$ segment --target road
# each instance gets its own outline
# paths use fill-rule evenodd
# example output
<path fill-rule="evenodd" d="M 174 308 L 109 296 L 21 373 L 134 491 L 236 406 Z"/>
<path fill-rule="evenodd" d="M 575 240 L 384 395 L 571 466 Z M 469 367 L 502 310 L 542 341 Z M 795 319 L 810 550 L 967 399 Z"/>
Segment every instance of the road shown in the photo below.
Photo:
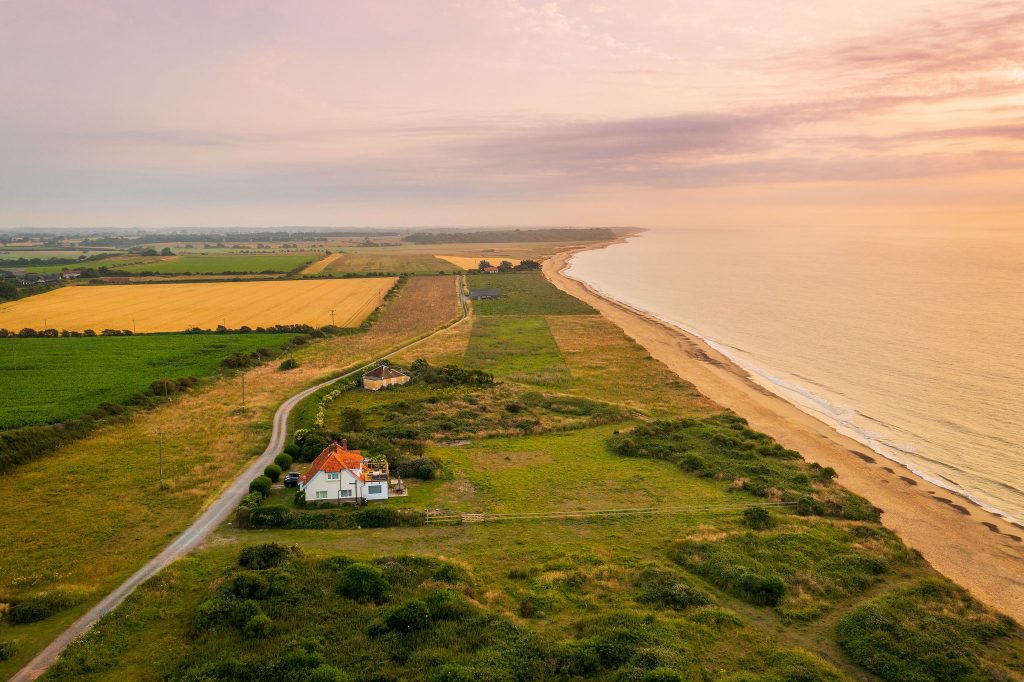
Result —
<path fill-rule="evenodd" d="M 200 544 L 232 514 L 248 490 L 249 483 L 265 469 L 283 449 L 286 443 L 288 419 L 292 409 L 307 397 L 325 387 L 365 370 L 367 365 L 303 390 L 284 401 L 275 412 L 270 440 L 264 452 L 251 463 L 192 524 L 169 545 L 72 624 L 11 678 L 9 682 L 28 682 L 39 677 L 52 665 L 71 642 L 86 632 L 100 619 L 111 612 L 127 598 L 136 588 L 173 562 L 185 556 Z M 460 280 L 459 287 L 461 310 L 460 318 L 427 336 L 404 345 L 381 357 L 384 359 L 415 346 L 466 319 L 468 313 Z"/>

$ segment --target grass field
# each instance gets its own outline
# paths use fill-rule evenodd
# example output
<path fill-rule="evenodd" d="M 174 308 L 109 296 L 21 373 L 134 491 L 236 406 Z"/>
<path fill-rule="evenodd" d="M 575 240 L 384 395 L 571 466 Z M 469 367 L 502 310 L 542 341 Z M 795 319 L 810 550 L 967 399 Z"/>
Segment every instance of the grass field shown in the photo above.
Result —
<path fill-rule="evenodd" d="M 91 410 L 103 402 L 121 403 L 137 392 L 144 391 L 157 379 L 207 375 L 216 370 L 221 360 L 234 352 L 250 352 L 261 347 L 274 348 L 293 336 L 285 334 L 181 335 L 180 334 L 116 337 L 38 338 L 0 338 L 0 384 L 5 388 L 0 393 L 0 428 L 57 421 L 75 417 Z"/>
<path fill-rule="evenodd" d="M 15 330 L 23 328 L 80 330 L 127 329 L 141 333 L 179 331 L 192 327 L 211 329 L 221 324 L 231 328 L 293 324 L 357 326 L 378 306 L 383 296 L 397 281 L 393 278 L 364 278 L 360 279 L 305 281 L 277 281 L 66 287 L 17 301 L 0 305 L 0 327 Z"/>
<path fill-rule="evenodd" d="M 571 381 L 570 374 L 544 317 L 540 316 L 529 316 L 481 317 L 475 319 L 464 361 L 467 367 L 485 370 L 505 379 L 517 382 L 541 386 L 569 388 Z"/>
<path fill-rule="evenodd" d="M 0 661 L 0 679 L 5 679 L 94 602 L 163 548 L 248 461 L 266 445 L 273 413 L 282 400 L 333 371 L 371 361 L 404 341 L 414 339 L 455 318 L 458 309 L 454 277 L 416 277 L 405 284 L 367 332 L 312 343 L 294 352 L 299 368 L 286 372 L 277 371 L 276 363 L 246 371 L 247 412 L 240 408 L 240 377 L 226 379 L 181 396 L 162 407 L 100 431 L 0 476 L 0 498 L 19 501 L 6 509 L 0 541 L 0 603 L 16 595 L 47 590 L 67 590 L 82 594 L 82 602 L 38 623 L 14 626 L 0 622 L 0 641 L 18 640 L 18 653 L 9 661 Z M 157 486 L 157 444 L 162 433 L 167 489 L 161 493 Z"/>
<path fill-rule="evenodd" d="M 373 250 L 367 249 L 355 249 L 338 254 L 332 254 L 308 267 L 302 274 L 432 274 L 457 272 L 461 268 L 453 267 L 452 263 L 439 259 L 429 254 L 415 253 L 407 253 L 399 247 Z"/>
<path fill-rule="evenodd" d="M 467 274 L 467 283 L 470 288 L 497 288 L 502 292 L 499 299 L 474 301 L 473 306 L 478 315 L 573 315 L 596 314 L 595 310 L 581 301 L 566 294 L 549 283 L 540 273 Z"/>
<path fill-rule="evenodd" d="M 485 257 L 469 256 L 437 255 L 437 258 L 450 262 L 461 268 L 468 270 L 477 269 L 481 261 L 485 260 L 493 266 L 497 267 L 502 261 L 507 261 L 511 262 L 513 266 L 518 265 L 522 259 L 503 255 L 489 255 Z"/>

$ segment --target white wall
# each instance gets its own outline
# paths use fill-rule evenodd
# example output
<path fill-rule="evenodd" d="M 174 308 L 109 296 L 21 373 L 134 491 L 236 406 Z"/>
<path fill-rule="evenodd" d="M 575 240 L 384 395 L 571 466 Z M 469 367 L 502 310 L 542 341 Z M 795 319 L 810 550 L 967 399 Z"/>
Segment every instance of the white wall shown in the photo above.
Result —
<path fill-rule="evenodd" d="M 319 471 L 311 480 L 307 482 L 304 488 L 305 498 L 308 502 L 323 501 L 337 502 L 339 498 L 339 489 L 353 491 L 353 495 L 346 498 L 340 498 L 344 501 L 355 501 L 356 480 L 353 475 L 344 471 L 339 472 L 339 480 L 327 480 L 327 472 Z M 368 483 L 358 482 L 358 495 L 360 499 L 375 500 L 388 500 L 388 484 L 384 482 L 372 482 Z M 373 494 L 368 493 L 367 487 L 378 484 L 382 486 L 381 493 Z M 316 493 L 320 491 L 327 491 L 327 498 L 317 498 Z"/>

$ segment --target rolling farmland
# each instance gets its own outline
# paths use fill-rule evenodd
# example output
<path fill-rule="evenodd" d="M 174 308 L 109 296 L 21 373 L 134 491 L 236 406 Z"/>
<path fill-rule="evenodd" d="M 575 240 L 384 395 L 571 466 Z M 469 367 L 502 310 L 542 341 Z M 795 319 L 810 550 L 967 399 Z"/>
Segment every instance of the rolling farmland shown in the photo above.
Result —
<path fill-rule="evenodd" d="M 392 247 L 380 249 L 361 249 L 355 252 L 345 252 L 330 255 L 307 268 L 303 274 L 359 274 L 374 273 L 397 274 L 437 274 L 441 272 L 456 272 L 457 268 L 453 267 L 451 263 L 426 253 L 409 253 L 402 249 Z"/>
<path fill-rule="evenodd" d="M 157 379 L 207 375 L 216 370 L 221 360 L 234 352 L 249 352 L 262 347 L 273 348 L 292 338 L 293 334 L 171 334 L 118 337 L 39 338 L 0 338 L 0 384 L 6 389 L 0 392 L 0 428 L 10 428 L 73 418 L 91 410 L 103 402 L 123 403 L 137 392 L 144 391 Z"/>
<path fill-rule="evenodd" d="M 242 253 L 190 254 L 168 257 L 158 262 L 134 265 L 122 268 L 130 272 L 151 272 L 159 274 L 208 274 L 231 273 L 284 273 L 289 272 L 313 260 L 317 255 L 309 252 L 303 253 L 266 253 L 246 254 Z"/>
<path fill-rule="evenodd" d="M 378 306 L 382 298 L 396 283 L 396 277 L 335 280 L 309 280 L 66 287 L 28 298 L 0 305 L 0 328 L 65 329 L 71 331 L 114 329 L 127 329 L 142 333 L 180 331 L 193 327 L 209 330 L 223 324 L 230 328 L 271 326 L 281 324 L 306 324 L 317 326 L 332 324 L 331 310 L 335 310 L 334 321 L 338 326 L 357 326 Z"/>

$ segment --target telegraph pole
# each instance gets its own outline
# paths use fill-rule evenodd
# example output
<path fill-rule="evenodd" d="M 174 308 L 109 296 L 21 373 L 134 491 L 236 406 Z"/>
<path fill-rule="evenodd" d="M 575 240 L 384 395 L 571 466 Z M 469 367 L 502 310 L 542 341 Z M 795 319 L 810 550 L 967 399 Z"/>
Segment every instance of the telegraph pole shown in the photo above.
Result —
<path fill-rule="evenodd" d="M 245 377 L 244 372 L 241 376 L 241 388 L 242 408 L 243 414 L 245 411 Z"/>
<path fill-rule="evenodd" d="M 158 432 L 159 444 L 159 465 L 160 485 L 160 489 L 163 490 L 165 486 L 164 485 L 164 462 L 163 458 L 162 435 L 162 428 L 161 426 Z"/>
<path fill-rule="evenodd" d="M 335 316 L 336 310 L 332 308 L 330 311 L 329 310 L 332 320 L 332 326 L 336 326 L 335 323 Z"/>

